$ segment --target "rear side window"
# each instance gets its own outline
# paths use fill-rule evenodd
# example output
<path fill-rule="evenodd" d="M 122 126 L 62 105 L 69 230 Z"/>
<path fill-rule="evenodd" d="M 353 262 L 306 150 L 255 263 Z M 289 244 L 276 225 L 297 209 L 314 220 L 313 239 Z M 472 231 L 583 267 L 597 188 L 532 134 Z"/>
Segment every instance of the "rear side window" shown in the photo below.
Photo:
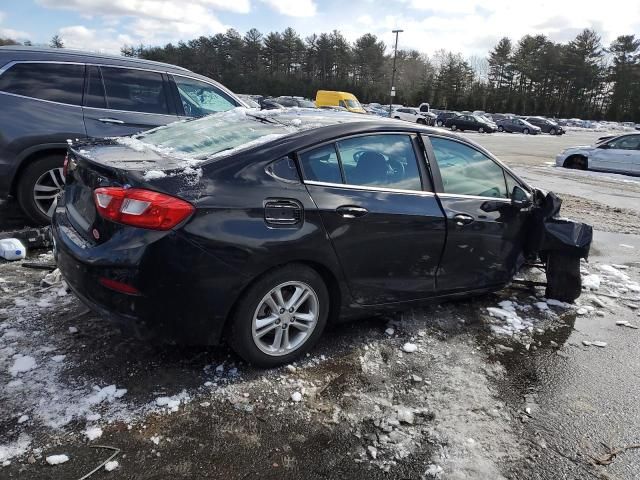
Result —
<path fill-rule="evenodd" d="M 331 183 L 342 183 L 342 179 L 336 150 L 334 144 L 329 144 L 301 154 L 300 157 L 300 162 L 306 179 L 309 180 Z"/>
<path fill-rule="evenodd" d="M 407 190 L 423 190 L 416 158 L 411 139 L 408 135 L 385 134 L 361 136 L 344 140 L 337 143 L 347 184 L 363 186 L 375 186 Z"/>
<path fill-rule="evenodd" d="M 237 106 L 237 103 L 219 89 L 214 86 L 198 80 L 190 78 L 175 76 L 174 78 L 181 100 L 184 109 L 185 115 L 193 117 L 199 117 L 215 113 L 229 110 Z"/>
<path fill-rule="evenodd" d="M 507 191 L 504 172 L 502 168 L 488 157 L 477 150 L 459 142 L 435 137 L 431 137 L 430 139 L 441 175 L 445 193 L 496 198 L 509 198 Z"/>
<path fill-rule="evenodd" d="M 106 94 L 107 108 L 116 110 L 160 114 L 169 114 L 165 83 L 161 73 L 123 68 L 101 67 L 102 76 Z"/>
<path fill-rule="evenodd" d="M 74 64 L 42 63 L 19 63 L 14 65 L 0 76 L 0 91 L 45 100 L 75 105 L 80 105 L 82 100 L 85 66 Z"/>
<path fill-rule="evenodd" d="M 87 81 L 85 91 L 84 106 L 96 108 L 106 108 L 106 103 L 102 79 L 99 68 L 96 66 L 87 66 Z"/>

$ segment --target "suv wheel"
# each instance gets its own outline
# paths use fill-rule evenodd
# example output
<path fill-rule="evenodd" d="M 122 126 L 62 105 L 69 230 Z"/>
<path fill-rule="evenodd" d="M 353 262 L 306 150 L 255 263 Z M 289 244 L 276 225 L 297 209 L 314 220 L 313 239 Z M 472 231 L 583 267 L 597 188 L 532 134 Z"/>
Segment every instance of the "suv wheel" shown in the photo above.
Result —
<path fill-rule="evenodd" d="M 314 270 L 303 265 L 289 265 L 270 272 L 260 279 L 246 292 L 236 308 L 230 328 L 228 341 L 234 350 L 249 363 L 263 367 L 272 367 L 287 363 L 302 355 L 316 344 L 324 329 L 328 318 L 330 299 L 325 282 Z"/>
<path fill-rule="evenodd" d="M 450 128 L 451 128 L 452 131 L 454 131 L 458 128 L 457 127 L 455 124 L 452 124 Z"/>
<path fill-rule="evenodd" d="M 63 162 L 65 158 L 61 155 L 51 155 L 39 159 L 28 165 L 22 173 L 17 186 L 17 199 L 23 211 L 30 220 L 37 224 L 42 225 L 50 223 L 57 199 L 64 187 Z"/>
<path fill-rule="evenodd" d="M 422 125 L 426 125 L 426 120 L 419 118 L 421 119 L 417 119 L 417 123 Z"/>
<path fill-rule="evenodd" d="M 523 134 L 528 135 L 530 132 L 528 128 L 524 128 L 522 132 Z"/>
<path fill-rule="evenodd" d="M 504 128 L 501 124 L 499 127 L 498 125 L 498 130 L 499 132 L 503 132 L 504 130 Z"/>
<path fill-rule="evenodd" d="M 443 121 L 439 120 L 436 123 L 436 124 L 438 127 L 442 127 L 443 125 Z"/>
<path fill-rule="evenodd" d="M 478 133 L 484 133 L 484 131 L 485 131 L 483 127 L 479 127 L 478 129 Z"/>
<path fill-rule="evenodd" d="M 555 128 L 553 127 L 549 130 L 549 134 L 552 135 L 556 135 L 556 133 L 557 133 Z"/>

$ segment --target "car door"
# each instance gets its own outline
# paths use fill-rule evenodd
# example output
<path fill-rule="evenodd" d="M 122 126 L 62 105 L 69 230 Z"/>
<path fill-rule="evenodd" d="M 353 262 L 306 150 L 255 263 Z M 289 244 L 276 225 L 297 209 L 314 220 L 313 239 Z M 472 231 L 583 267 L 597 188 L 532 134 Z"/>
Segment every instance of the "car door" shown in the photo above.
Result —
<path fill-rule="evenodd" d="M 89 137 L 104 137 L 130 135 L 178 120 L 176 109 L 168 87 L 166 75 L 159 72 L 110 66 L 87 66 L 87 76 L 83 106 L 84 123 Z"/>
<path fill-rule="evenodd" d="M 445 240 L 445 218 L 433 191 L 416 135 L 401 133 L 378 133 L 352 137 L 301 152 L 298 157 L 307 188 L 320 213 L 329 238 L 341 264 L 354 300 L 359 304 L 370 305 L 423 299 L 434 294 L 436 273 Z"/>
<path fill-rule="evenodd" d="M 640 173 L 640 135 L 625 135 L 611 140 L 602 144 L 597 148 L 593 152 L 589 157 L 589 167 L 594 169 L 605 170 L 623 173 Z"/>
<path fill-rule="evenodd" d="M 524 239 L 522 227 L 529 213 L 512 205 L 509 192 L 520 183 L 515 177 L 483 152 L 468 144 L 449 138 L 430 136 L 425 142 L 434 174 L 437 179 L 436 190 L 447 219 L 447 239 L 437 276 L 437 291 L 442 293 L 478 289 L 501 285 L 509 281 L 523 261 L 522 252 Z"/>
<path fill-rule="evenodd" d="M 179 100 L 178 111 L 178 116 L 195 117 L 201 117 L 207 115 L 229 110 L 238 106 L 239 103 L 217 86 L 191 77 L 173 74 L 168 76 L 171 88 L 176 93 Z"/>

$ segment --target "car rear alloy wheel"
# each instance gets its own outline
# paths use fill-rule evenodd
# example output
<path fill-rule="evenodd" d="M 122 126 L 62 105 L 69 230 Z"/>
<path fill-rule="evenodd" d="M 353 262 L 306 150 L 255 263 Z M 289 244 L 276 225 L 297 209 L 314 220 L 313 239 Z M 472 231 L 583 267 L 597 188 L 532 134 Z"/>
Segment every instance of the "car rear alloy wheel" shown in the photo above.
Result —
<path fill-rule="evenodd" d="M 551 128 L 549 131 L 549 134 L 552 135 L 556 135 L 556 130 L 555 128 Z"/>
<path fill-rule="evenodd" d="M 43 225 L 50 223 L 58 198 L 64 187 L 65 178 L 63 172 L 63 155 L 50 155 L 32 162 L 27 166 L 21 174 L 16 189 L 16 196 L 23 211 L 29 219 L 36 224 Z"/>
<path fill-rule="evenodd" d="M 314 269 L 301 264 L 291 264 L 269 272 L 256 281 L 242 296 L 237 305 L 227 332 L 227 340 L 236 352 L 251 364 L 264 367 L 272 367 L 286 363 L 305 353 L 317 342 L 326 324 L 329 310 L 330 297 L 323 279 Z"/>
<path fill-rule="evenodd" d="M 524 128 L 526 129 L 523 129 L 523 134 L 528 135 L 530 132 L 528 128 Z"/>
<path fill-rule="evenodd" d="M 478 132 L 480 133 L 484 133 L 484 131 L 485 131 L 483 127 L 479 127 Z"/>
<path fill-rule="evenodd" d="M 257 347 L 263 352 L 269 355 L 278 356 L 286 355 L 298 349 L 311 335 L 317 324 L 319 307 L 317 293 L 307 284 L 298 281 L 280 284 L 263 297 L 253 316 L 252 331 L 253 339 Z"/>

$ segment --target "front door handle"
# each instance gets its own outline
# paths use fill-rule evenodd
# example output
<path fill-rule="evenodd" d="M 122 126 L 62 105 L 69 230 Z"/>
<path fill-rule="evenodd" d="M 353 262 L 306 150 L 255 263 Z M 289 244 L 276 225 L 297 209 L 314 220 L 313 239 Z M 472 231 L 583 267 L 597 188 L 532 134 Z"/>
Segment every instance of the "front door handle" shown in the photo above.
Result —
<path fill-rule="evenodd" d="M 458 214 L 453 217 L 453 219 L 456 223 L 459 226 L 463 226 L 472 223 L 475 219 L 471 215 L 465 214 Z"/>
<path fill-rule="evenodd" d="M 341 206 L 336 209 L 337 213 L 344 218 L 350 219 L 365 216 L 369 211 L 365 208 L 356 206 Z"/>
<path fill-rule="evenodd" d="M 124 121 L 112 118 L 100 118 L 99 121 L 103 123 L 114 124 L 122 124 L 126 123 Z"/>

